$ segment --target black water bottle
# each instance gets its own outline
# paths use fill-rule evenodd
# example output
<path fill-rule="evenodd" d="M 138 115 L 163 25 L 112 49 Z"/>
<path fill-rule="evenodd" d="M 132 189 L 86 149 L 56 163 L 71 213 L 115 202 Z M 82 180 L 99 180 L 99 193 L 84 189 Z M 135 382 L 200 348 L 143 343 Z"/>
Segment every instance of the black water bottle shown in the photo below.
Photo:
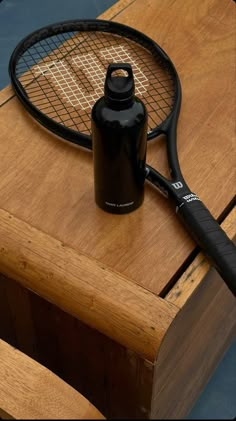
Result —
<path fill-rule="evenodd" d="M 145 165 L 146 159 L 147 127 L 147 113 L 143 102 L 134 95 L 134 80 L 131 65 L 124 63 L 109 64 L 105 81 L 104 92 L 104 96 L 95 103 L 92 110 L 92 133 L 94 168 L 95 200 L 98 206 L 104 210 L 113 213 L 123 214 L 133 211 L 142 204 L 144 197 Z M 116 76 L 118 69 L 122 76 Z"/>

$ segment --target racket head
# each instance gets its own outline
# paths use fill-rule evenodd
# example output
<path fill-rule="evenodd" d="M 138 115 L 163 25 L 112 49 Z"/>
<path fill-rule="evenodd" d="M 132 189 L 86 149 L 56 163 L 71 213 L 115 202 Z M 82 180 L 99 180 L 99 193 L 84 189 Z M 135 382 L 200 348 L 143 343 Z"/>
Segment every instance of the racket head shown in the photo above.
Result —
<path fill-rule="evenodd" d="M 135 80 L 136 94 L 146 105 L 149 118 L 148 141 L 161 133 L 166 133 L 170 125 L 176 125 L 181 102 L 181 87 L 177 72 L 172 62 L 162 48 L 147 36 L 134 29 L 119 23 L 96 19 L 91 20 L 77 20 L 61 22 L 42 28 L 30 34 L 17 45 L 11 56 L 9 64 L 9 73 L 12 85 L 19 99 L 31 115 L 40 123 L 59 136 L 72 142 L 91 149 L 90 121 L 91 109 L 95 101 L 102 95 L 107 66 L 112 62 L 129 62 L 132 66 Z"/>

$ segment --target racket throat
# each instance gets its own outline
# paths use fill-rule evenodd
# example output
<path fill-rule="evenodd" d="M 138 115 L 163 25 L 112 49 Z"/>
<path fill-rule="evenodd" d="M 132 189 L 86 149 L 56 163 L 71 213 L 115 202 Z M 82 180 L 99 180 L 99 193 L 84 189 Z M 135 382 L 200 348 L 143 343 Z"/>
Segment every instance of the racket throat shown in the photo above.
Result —
<path fill-rule="evenodd" d="M 189 195 L 187 194 L 191 193 L 188 187 L 185 182 L 181 176 L 178 179 L 174 180 L 169 180 L 162 175 L 156 170 L 150 166 L 146 164 L 146 179 L 153 185 L 157 188 L 160 193 L 166 198 L 173 199 L 175 203 L 179 202 L 184 195 Z"/>

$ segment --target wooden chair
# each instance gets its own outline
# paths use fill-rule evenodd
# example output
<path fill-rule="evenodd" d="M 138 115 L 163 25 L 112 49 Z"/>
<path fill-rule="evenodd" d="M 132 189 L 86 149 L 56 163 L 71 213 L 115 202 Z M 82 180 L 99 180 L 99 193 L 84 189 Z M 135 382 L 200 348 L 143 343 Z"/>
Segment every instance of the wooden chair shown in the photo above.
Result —
<path fill-rule="evenodd" d="M 20 419 L 105 419 L 102 415 L 87 399 L 49 370 L 10 345 L 0 339 L 0 418 L 7 419 L 11 418 Z"/>

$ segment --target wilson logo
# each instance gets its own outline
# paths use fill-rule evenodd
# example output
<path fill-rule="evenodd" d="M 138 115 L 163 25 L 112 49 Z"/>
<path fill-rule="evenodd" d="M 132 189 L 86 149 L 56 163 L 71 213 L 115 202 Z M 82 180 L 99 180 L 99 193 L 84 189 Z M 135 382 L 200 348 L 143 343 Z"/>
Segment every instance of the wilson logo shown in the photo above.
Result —
<path fill-rule="evenodd" d="M 176 183 L 172 183 L 172 186 L 176 189 L 181 189 L 183 186 L 182 182 L 174 182 Z"/>

